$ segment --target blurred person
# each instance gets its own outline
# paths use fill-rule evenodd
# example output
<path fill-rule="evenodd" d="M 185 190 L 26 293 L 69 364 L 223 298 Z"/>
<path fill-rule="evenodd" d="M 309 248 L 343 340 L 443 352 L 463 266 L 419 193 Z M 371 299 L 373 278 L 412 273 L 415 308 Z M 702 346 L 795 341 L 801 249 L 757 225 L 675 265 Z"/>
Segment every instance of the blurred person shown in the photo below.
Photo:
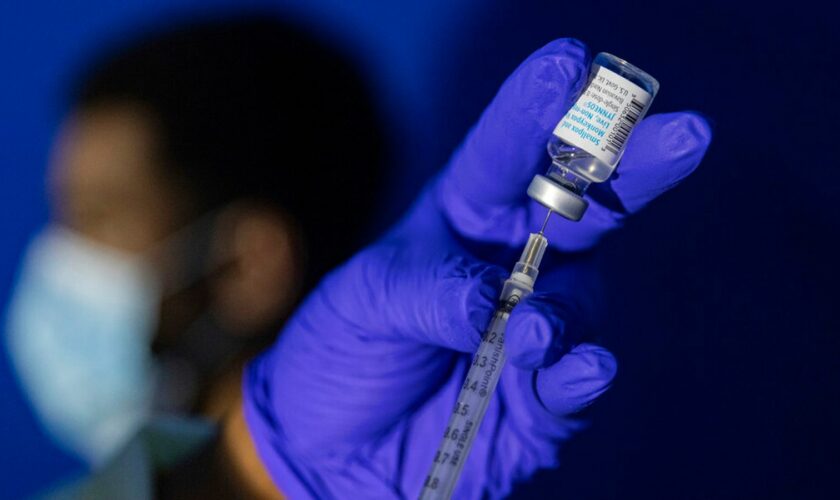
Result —
<path fill-rule="evenodd" d="M 376 195 L 381 149 L 377 118 L 363 81 L 343 56 L 278 19 L 255 15 L 178 27 L 138 38 L 100 57 L 79 78 L 55 142 L 47 175 L 51 215 L 48 225 L 33 239 L 25 255 L 8 314 L 7 343 L 19 379 L 42 424 L 59 443 L 94 469 L 105 466 L 154 414 L 198 415 L 217 421 L 236 401 L 243 361 L 270 342 L 300 296 L 328 269 L 349 256 L 360 242 Z"/>

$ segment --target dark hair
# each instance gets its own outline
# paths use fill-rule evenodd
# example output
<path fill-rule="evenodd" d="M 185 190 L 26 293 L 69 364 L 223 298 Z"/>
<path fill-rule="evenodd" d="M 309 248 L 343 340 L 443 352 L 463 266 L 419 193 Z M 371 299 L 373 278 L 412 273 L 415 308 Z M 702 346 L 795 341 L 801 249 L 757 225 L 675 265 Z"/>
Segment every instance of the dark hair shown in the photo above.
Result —
<path fill-rule="evenodd" d="M 234 19 L 207 21 L 145 37 L 103 57 L 81 79 L 71 105 L 85 110 L 107 102 L 139 103 L 152 114 L 159 129 L 160 159 L 173 180 L 187 187 L 196 200 L 196 211 L 207 211 L 242 198 L 267 203 L 290 214 L 299 225 L 308 244 L 307 282 L 309 286 L 324 272 L 349 256 L 358 244 L 376 198 L 382 158 L 381 132 L 372 102 L 361 77 L 341 55 L 272 16 L 251 16 Z"/>

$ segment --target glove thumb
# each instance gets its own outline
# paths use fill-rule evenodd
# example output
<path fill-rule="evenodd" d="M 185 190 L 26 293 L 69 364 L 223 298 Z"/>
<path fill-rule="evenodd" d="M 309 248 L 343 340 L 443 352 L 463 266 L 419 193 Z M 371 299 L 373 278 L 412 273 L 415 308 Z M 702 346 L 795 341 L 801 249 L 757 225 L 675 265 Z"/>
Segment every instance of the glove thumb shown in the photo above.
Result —
<path fill-rule="evenodd" d="M 535 388 L 538 399 L 547 410 L 556 415 L 566 415 L 578 412 L 590 405 L 610 387 L 617 371 L 617 363 L 615 357 L 604 348 L 593 344 L 579 344 L 556 363 L 548 368 L 537 372 Z"/>

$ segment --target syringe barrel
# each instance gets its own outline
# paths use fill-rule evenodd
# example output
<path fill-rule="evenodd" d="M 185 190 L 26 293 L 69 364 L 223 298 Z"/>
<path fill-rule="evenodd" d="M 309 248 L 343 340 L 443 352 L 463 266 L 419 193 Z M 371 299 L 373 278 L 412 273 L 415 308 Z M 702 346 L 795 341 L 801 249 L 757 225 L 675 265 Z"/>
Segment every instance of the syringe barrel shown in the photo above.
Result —
<path fill-rule="evenodd" d="M 443 439 L 434 457 L 432 467 L 424 482 L 420 495 L 420 500 L 446 500 L 450 499 L 500 377 L 506 358 L 504 343 L 507 321 L 513 308 L 532 291 L 541 261 L 547 247 L 547 241 L 541 233 L 535 233 L 530 236 L 525 248 L 509 279 L 505 281 L 498 306 L 483 336 L 457 400 L 444 434 Z"/>

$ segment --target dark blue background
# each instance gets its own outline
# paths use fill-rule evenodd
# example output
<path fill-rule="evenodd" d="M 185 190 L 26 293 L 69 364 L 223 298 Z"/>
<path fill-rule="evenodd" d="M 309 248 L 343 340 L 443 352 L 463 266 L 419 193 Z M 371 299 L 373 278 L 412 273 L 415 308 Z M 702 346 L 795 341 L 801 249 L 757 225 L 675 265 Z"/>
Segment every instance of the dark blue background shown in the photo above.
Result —
<path fill-rule="evenodd" d="M 529 53 L 554 37 L 573 36 L 587 42 L 593 51 L 611 51 L 655 75 L 663 86 L 652 112 L 695 108 L 715 120 L 715 140 L 704 164 L 691 179 L 628 223 L 628 229 L 605 240 L 603 262 L 611 281 L 604 342 L 619 356 L 619 376 L 613 390 L 589 412 L 595 426 L 563 449 L 563 468 L 542 474 L 516 491 L 521 498 L 537 495 L 571 498 L 835 498 L 840 382 L 837 270 L 840 189 L 837 15 L 828 5 L 737 2 L 580 2 L 415 0 L 396 2 L 321 0 L 282 2 L 96 0 L 79 5 L 41 0 L 2 4 L 0 26 L 0 303 L 5 303 L 24 242 L 47 216 L 42 185 L 49 144 L 62 109 L 57 96 L 78 64 L 115 37 L 158 23 L 268 3 L 344 46 L 371 75 L 386 111 L 395 148 L 394 194 L 388 201 L 392 214 L 407 204 L 425 177 L 441 166 L 506 76 Z M 0 497 L 18 497 L 48 480 L 77 472 L 78 464 L 52 447 L 34 422 L 3 359 L 0 372 Z"/>

